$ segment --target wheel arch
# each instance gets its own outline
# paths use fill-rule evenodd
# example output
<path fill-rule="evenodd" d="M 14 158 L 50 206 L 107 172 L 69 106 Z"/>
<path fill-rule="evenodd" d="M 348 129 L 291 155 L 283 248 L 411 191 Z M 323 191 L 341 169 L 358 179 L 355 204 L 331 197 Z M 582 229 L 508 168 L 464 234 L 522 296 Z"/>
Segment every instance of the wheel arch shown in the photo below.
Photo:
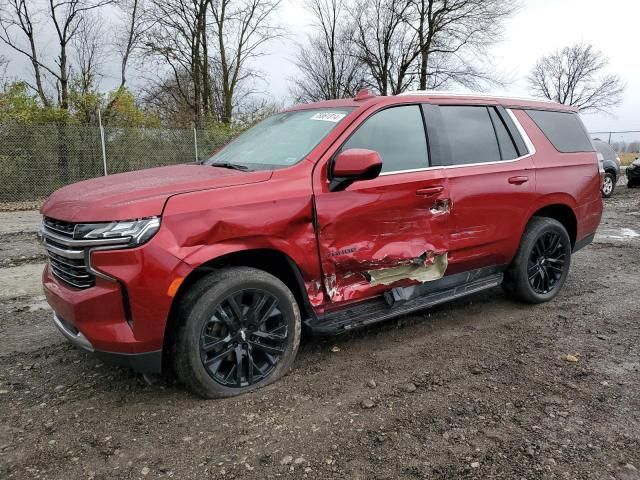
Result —
<path fill-rule="evenodd" d="M 269 273 L 279 279 L 290 289 L 298 304 L 302 318 L 314 314 L 306 292 L 301 271 L 297 264 L 286 254 L 278 250 L 266 248 L 256 248 L 231 252 L 203 263 L 189 273 L 182 282 L 172 302 L 165 328 L 163 344 L 163 369 L 169 365 L 168 357 L 172 346 L 180 319 L 178 314 L 181 301 L 192 286 L 208 274 L 217 269 L 228 267 L 252 267 Z"/>
<path fill-rule="evenodd" d="M 563 225 L 570 237 L 572 249 L 575 245 L 577 240 L 577 218 L 573 209 L 568 205 L 564 203 L 552 203 L 544 206 L 535 211 L 528 219 L 527 224 L 533 217 L 545 217 L 555 219 Z M 526 225 L 523 232 L 526 231 Z"/>

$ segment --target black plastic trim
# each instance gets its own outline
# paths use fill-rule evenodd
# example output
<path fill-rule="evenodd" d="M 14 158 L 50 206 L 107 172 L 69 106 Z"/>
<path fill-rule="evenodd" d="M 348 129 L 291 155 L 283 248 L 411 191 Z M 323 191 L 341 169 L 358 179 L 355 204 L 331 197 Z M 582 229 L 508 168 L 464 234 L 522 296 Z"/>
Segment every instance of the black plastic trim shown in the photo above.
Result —
<path fill-rule="evenodd" d="M 162 350 L 132 354 L 115 352 L 97 351 L 94 352 L 97 358 L 106 362 L 127 367 L 137 372 L 147 374 L 160 374 L 162 370 Z"/>
<path fill-rule="evenodd" d="M 595 237 L 595 233 L 589 235 L 578 241 L 576 241 L 573 249 L 573 253 L 574 253 L 582 249 L 592 243 Z"/>
<path fill-rule="evenodd" d="M 525 142 L 521 135 L 511 117 L 503 106 L 496 106 L 495 109 L 506 127 L 509 134 L 514 142 L 518 155 L 522 156 L 530 154 Z"/>
<path fill-rule="evenodd" d="M 500 285 L 503 280 L 504 266 L 493 266 L 473 270 L 445 277 L 439 280 L 413 286 L 396 288 L 391 290 L 380 296 L 354 304 L 308 319 L 303 322 L 306 331 L 314 335 L 337 335 L 390 319 L 405 315 Z"/>
<path fill-rule="evenodd" d="M 439 107 L 433 104 L 427 103 L 422 104 L 423 119 L 426 127 L 426 131 L 429 153 L 429 166 L 444 166 L 450 164 L 451 156 L 445 131 L 444 130 L 443 123 Z"/>

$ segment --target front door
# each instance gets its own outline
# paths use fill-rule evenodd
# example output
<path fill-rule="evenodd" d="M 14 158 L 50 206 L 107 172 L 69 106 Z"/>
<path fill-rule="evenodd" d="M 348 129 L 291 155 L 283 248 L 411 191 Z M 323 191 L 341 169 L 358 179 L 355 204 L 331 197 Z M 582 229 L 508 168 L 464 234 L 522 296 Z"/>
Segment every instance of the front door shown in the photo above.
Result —
<path fill-rule="evenodd" d="M 327 180 L 328 161 L 314 174 L 314 188 L 319 250 L 325 292 L 333 304 L 369 297 L 394 287 L 438 279 L 444 274 L 447 264 L 449 204 L 449 189 L 443 168 L 429 166 L 429 157 L 421 106 L 417 105 L 403 105 L 389 108 L 374 113 L 358 126 L 347 130 L 338 151 L 354 148 L 364 148 L 377 151 L 383 160 L 382 174 L 377 179 L 355 182 L 342 191 L 330 192 Z"/>

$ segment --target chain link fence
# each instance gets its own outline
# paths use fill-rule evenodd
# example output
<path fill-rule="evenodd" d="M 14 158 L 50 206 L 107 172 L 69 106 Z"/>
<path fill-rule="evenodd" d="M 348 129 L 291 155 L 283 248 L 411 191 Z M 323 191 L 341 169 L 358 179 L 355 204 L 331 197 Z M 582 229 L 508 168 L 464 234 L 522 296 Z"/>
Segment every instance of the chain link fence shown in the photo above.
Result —
<path fill-rule="evenodd" d="M 23 125 L 5 124 L 0 126 L 0 203 L 42 200 L 62 186 L 82 180 L 99 176 L 179 163 L 189 163 L 205 159 L 215 150 L 229 141 L 235 133 L 205 130 L 183 129 L 120 128 L 71 125 Z"/>
<path fill-rule="evenodd" d="M 617 153 L 640 153 L 640 130 L 638 131 L 614 131 L 594 132 L 590 132 L 591 137 L 595 140 L 601 140 L 610 144 Z"/>

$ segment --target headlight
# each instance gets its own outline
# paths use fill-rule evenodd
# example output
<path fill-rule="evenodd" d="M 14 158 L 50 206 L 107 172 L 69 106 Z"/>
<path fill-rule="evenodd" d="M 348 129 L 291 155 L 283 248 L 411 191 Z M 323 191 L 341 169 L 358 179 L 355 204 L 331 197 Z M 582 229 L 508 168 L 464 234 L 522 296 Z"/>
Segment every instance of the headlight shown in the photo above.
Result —
<path fill-rule="evenodd" d="M 158 230 L 160 226 L 160 219 L 156 217 L 142 219 L 104 223 L 80 224 L 76 224 L 74 232 L 74 239 L 83 239 L 87 240 L 94 239 L 130 239 L 128 246 L 136 246 L 144 243 L 150 239 Z"/>

